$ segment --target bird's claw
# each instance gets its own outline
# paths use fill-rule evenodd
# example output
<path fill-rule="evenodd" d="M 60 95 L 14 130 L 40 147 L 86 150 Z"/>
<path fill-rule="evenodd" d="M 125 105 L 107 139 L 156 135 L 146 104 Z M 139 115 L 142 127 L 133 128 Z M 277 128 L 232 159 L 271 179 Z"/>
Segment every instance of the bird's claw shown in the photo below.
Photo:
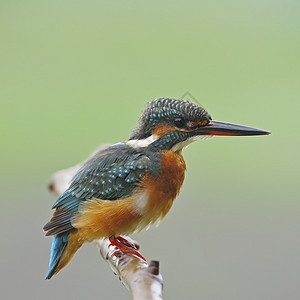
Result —
<path fill-rule="evenodd" d="M 120 237 L 114 237 L 114 236 L 109 238 L 111 244 L 108 246 L 115 246 L 120 250 L 115 251 L 113 255 L 117 257 L 120 252 L 125 253 L 129 253 L 133 254 L 137 256 L 146 262 L 146 259 L 137 251 L 137 247 L 124 238 L 119 236 Z"/>

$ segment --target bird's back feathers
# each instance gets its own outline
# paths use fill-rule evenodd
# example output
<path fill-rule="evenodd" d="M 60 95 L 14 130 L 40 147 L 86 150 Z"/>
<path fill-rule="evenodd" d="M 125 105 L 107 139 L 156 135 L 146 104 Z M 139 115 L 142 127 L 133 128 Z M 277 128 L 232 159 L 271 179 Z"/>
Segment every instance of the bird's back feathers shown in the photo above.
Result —
<path fill-rule="evenodd" d="M 124 199 L 131 195 L 143 178 L 146 173 L 154 174 L 159 173 L 158 160 L 147 154 L 147 152 L 132 148 L 124 143 L 120 143 L 109 147 L 97 153 L 86 162 L 73 179 L 69 188 L 56 202 L 52 207 L 56 209 L 52 218 L 44 227 L 47 236 L 59 234 L 74 229 L 72 222 L 77 215 L 81 205 L 85 202 L 91 199 L 98 199 L 110 201 L 118 199 Z"/>

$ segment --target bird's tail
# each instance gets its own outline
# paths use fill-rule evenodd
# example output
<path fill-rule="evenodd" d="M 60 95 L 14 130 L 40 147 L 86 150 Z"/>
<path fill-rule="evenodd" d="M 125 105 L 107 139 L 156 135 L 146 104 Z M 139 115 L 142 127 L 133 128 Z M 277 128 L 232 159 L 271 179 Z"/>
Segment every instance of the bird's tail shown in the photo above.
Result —
<path fill-rule="evenodd" d="M 68 264 L 76 252 L 81 246 L 84 243 L 77 239 L 77 234 L 69 231 L 54 235 L 52 244 L 51 248 L 51 252 L 49 265 L 49 269 L 45 279 L 50 279 L 54 275 L 58 273 L 62 268 Z"/>

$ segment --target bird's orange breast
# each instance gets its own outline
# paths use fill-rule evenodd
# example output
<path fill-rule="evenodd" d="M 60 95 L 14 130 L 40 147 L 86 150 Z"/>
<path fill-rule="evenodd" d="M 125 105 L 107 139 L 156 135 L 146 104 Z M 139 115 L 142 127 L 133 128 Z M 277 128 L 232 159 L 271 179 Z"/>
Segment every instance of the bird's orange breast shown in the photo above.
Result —
<path fill-rule="evenodd" d="M 148 201 L 143 213 L 145 222 L 150 224 L 154 222 L 159 219 L 161 220 L 167 213 L 170 209 L 172 205 L 174 200 L 179 193 L 181 187 L 183 183 L 185 175 L 186 165 L 182 155 L 169 150 L 163 152 L 161 162 L 161 171 L 159 177 L 154 177 L 150 175 L 146 175 L 142 183 L 148 193 Z"/>
<path fill-rule="evenodd" d="M 145 180 L 145 184 L 147 188 L 151 190 L 151 198 L 153 198 L 153 201 L 150 198 L 150 202 L 166 199 L 174 199 L 178 194 L 183 183 L 185 175 L 186 166 L 185 162 L 181 153 L 177 153 L 170 150 L 163 152 L 161 160 L 161 170 L 160 175 L 156 178 L 149 175 Z"/>

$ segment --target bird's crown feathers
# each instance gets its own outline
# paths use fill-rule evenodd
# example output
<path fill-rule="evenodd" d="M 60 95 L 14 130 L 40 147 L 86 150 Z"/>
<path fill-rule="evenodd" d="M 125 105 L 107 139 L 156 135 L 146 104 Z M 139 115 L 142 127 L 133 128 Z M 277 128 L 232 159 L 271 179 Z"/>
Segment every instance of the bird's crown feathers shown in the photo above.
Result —
<path fill-rule="evenodd" d="M 141 115 L 139 119 L 137 127 L 133 131 L 129 139 L 143 139 L 149 137 L 152 133 L 159 125 L 164 124 L 171 127 L 175 127 L 182 128 L 185 126 L 192 126 L 194 122 L 200 123 L 207 124 L 211 118 L 209 114 L 201 107 L 193 103 L 183 100 L 174 99 L 168 98 L 158 98 L 148 103 Z"/>

